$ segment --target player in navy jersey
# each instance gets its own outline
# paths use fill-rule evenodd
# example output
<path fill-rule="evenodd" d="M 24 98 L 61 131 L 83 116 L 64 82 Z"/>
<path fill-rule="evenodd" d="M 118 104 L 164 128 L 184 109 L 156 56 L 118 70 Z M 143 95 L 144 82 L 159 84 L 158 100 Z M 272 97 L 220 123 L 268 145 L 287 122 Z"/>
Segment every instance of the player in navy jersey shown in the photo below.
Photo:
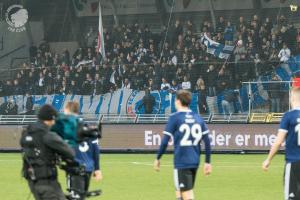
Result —
<path fill-rule="evenodd" d="M 211 147 L 210 146 L 210 140 L 208 136 L 209 131 L 203 119 L 197 114 L 192 112 L 189 108 L 191 102 L 192 96 L 190 92 L 186 90 L 179 90 L 176 95 L 175 105 L 178 113 L 173 114 L 169 119 L 164 132 L 164 136 L 154 164 L 154 169 L 159 172 L 160 168 L 160 160 L 166 149 L 171 138 L 173 138 L 174 144 L 174 177 L 176 192 L 176 196 L 177 200 L 193 200 L 194 196 L 193 189 L 196 177 L 197 170 L 200 163 L 200 153 L 201 149 L 200 142 L 204 141 L 206 153 L 206 156 L 204 168 L 204 175 L 210 175 L 212 168 L 210 162 Z"/>
<path fill-rule="evenodd" d="M 286 159 L 284 182 L 284 200 L 300 200 L 300 134 L 300 88 L 293 88 L 291 92 L 291 102 L 292 110 L 285 113 L 281 121 L 276 140 L 272 147 L 266 160 L 264 161 L 262 166 L 263 170 L 267 171 L 270 165 L 273 158 L 284 142 L 286 143 L 285 152 L 285 161 Z"/>

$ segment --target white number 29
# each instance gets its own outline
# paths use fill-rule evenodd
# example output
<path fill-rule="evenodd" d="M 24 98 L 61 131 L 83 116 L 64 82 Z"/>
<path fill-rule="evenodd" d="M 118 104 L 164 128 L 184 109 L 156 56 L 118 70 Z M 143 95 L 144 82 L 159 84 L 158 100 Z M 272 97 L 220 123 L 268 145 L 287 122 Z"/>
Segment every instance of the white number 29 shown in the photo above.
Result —
<path fill-rule="evenodd" d="M 198 145 L 198 144 L 202 138 L 203 135 L 202 132 L 201 126 L 199 124 L 195 124 L 190 128 L 191 127 L 187 124 L 182 124 L 179 129 L 180 132 L 184 133 L 184 135 L 180 143 L 181 146 L 194 146 Z M 193 138 L 193 142 L 190 138 L 190 136 L 191 134 Z"/>

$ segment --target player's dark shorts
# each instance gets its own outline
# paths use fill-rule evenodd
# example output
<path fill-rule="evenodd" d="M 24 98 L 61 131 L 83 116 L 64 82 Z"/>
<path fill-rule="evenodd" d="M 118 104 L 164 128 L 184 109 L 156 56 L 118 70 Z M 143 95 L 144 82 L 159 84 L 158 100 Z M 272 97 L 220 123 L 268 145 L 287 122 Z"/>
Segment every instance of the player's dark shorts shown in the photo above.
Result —
<path fill-rule="evenodd" d="M 300 161 L 293 163 L 287 163 L 285 167 L 284 182 L 284 194 L 285 200 L 300 200 Z"/>
<path fill-rule="evenodd" d="M 191 190 L 193 189 L 196 177 L 197 172 L 197 168 L 192 168 L 190 169 L 174 169 L 174 178 L 175 186 L 177 191 L 182 191 L 182 192 L 186 191 Z"/>

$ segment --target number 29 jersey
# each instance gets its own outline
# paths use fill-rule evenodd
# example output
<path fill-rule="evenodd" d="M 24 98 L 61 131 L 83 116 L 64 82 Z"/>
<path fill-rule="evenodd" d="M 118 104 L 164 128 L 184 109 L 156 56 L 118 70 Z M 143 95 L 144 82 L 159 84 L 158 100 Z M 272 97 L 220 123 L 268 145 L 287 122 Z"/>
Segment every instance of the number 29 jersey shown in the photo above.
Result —
<path fill-rule="evenodd" d="M 208 130 L 207 126 L 202 118 L 197 114 L 190 111 L 184 112 L 178 112 L 170 116 L 164 132 L 164 134 L 173 137 L 174 145 L 174 165 L 176 169 L 198 168 L 200 161 L 200 156 L 201 148 L 200 143 L 203 137 L 208 137 L 209 130 Z"/>
<path fill-rule="evenodd" d="M 286 162 L 291 163 L 295 162 L 300 161 L 300 112 L 300 108 L 296 108 L 298 109 L 295 109 L 285 113 L 281 121 L 279 130 L 287 133 L 286 140 L 286 150 L 285 155 L 286 153 Z"/>

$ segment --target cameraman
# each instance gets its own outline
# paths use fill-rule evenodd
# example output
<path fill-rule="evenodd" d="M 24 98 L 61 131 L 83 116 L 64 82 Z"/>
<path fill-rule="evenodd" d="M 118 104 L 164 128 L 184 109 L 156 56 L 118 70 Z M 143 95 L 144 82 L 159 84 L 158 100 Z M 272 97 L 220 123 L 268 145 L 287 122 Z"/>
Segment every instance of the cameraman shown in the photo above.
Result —
<path fill-rule="evenodd" d="M 35 124 L 30 125 L 23 131 L 20 142 L 23 152 L 23 166 L 22 170 L 23 176 L 27 179 L 30 189 L 36 200 L 66 200 L 65 196 L 57 179 L 57 167 L 56 169 L 57 153 L 64 160 L 70 163 L 74 162 L 74 151 L 56 134 L 49 131 L 51 126 L 55 123 L 55 119 L 57 115 L 56 109 L 49 105 L 44 105 L 40 110 L 38 114 L 38 120 Z"/>
<path fill-rule="evenodd" d="M 67 173 L 68 185 L 69 190 L 70 188 L 70 196 L 75 199 L 84 200 L 88 192 L 90 179 L 91 175 L 93 175 L 96 181 L 100 181 L 102 178 L 102 174 L 99 165 L 99 158 L 100 150 L 99 150 L 97 134 L 92 135 L 88 135 L 89 131 L 87 127 L 83 125 L 83 120 L 78 116 L 79 112 L 79 104 L 76 102 L 68 102 L 64 109 L 64 117 L 58 119 L 53 129 L 54 130 L 58 131 L 58 127 L 60 130 L 60 135 L 64 138 L 69 138 L 68 143 L 71 144 L 75 151 L 75 159 L 80 165 L 85 166 L 85 173 L 81 174 Z M 76 140 L 76 145 L 74 145 L 74 140 Z M 56 127 L 58 123 L 61 126 Z M 69 140 L 72 139 L 73 141 Z"/>

